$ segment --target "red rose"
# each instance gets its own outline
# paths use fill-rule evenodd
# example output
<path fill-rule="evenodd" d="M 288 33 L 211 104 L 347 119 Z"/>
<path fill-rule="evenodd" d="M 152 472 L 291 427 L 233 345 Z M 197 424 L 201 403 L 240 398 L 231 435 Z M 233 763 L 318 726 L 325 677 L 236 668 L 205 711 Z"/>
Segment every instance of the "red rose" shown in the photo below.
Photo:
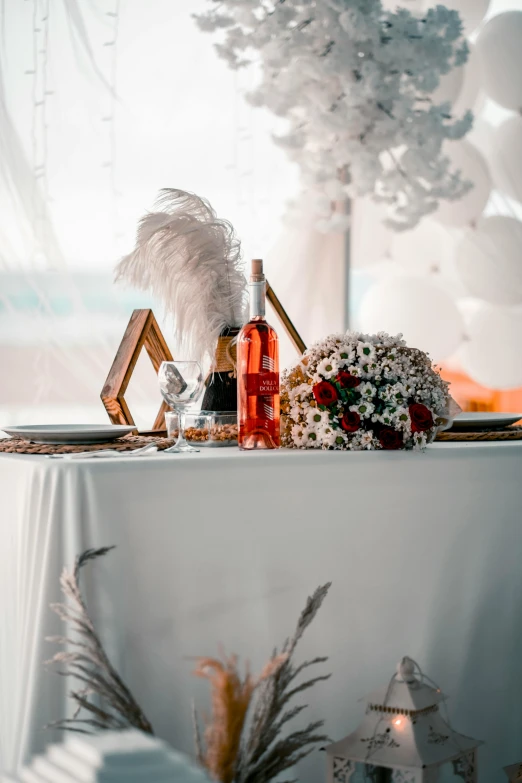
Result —
<path fill-rule="evenodd" d="M 351 411 L 346 411 L 341 420 L 341 427 L 347 432 L 354 432 L 358 430 L 360 425 L 360 416 L 357 412 Z"/>
<path fill-rule="evenodd" d="M 392 427 L 382 426 L 376 434 L 383 450 L 396 450 L 402 448 L 403 444 L 403 435 Z"/>
<path fill-rule="evenodd" d="M 411 420 L 411 426 L 412 432 L 423 432 L 434 426 L 434 422 L 432 414 L 428 408 L 424 405 L 419 403 L 414 403 L 409 406 L 409 412 Z"/>
<path fill-rule="evenodd" d="M 321 405 L 329 406 L 338 400 L 338 394 L 334 385 L 327 381 L 322 381 L 313 386 L 313 392 L 316 402 Z"/>
<path fill-rule="evenodd" d="M 337 376 L 337 380 L 342 388 L 354 388 L 361 384 L 361 380 L 357 377 L 352 375 L 346 371 L 340 371 Z"/>

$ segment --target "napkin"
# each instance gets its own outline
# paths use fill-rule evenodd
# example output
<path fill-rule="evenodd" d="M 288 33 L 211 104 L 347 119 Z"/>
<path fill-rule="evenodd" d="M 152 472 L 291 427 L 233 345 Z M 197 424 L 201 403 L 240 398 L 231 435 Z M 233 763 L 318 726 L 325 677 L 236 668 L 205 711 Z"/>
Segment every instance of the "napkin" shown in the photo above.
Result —
<path fill-rule="evenodd" d="M 439 432 L 447 430 L 451 428 L 453 424 L 453 421 L 458 414 L 462 413 L 462 409 L 452 396 L 450 396 L 447 408 L 447 410 L 444 415 L 440 417 L 442 424 L 438 427 Z"/>
<path fill-rule="evenodd" d="M 158 448 L 156 444 L 150 444 L 132 451 L 128 451 L 124 452 L 113 449 L 109 449 L 97 451 L 93 451 L 79 452 L 64 454 L 46 455 L 46 458 L 71 460 L 92 458 L 121 457 L 147 456 L 152 455 L 158 452 Z"/>

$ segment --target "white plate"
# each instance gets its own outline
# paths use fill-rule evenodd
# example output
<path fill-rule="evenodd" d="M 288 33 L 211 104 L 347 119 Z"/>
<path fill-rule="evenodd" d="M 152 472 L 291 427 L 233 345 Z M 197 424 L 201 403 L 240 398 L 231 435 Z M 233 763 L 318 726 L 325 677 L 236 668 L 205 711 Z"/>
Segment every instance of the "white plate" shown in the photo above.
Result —
<path fill-rule="evenodd" d="M 457 415 L 453 421 L 452 430 L 467 430 L 471 431 L 490 428 L 502 428 L 510 425 L 522 419 L 522 413 L 503 413 L 478 412 L 474 413 L 464 413 Z"/>
<path fill-rule="evenodd" d="M 12 436 L 38 443 L 47 444 L 91 444 L 102 443 L 117 439 L 136 430 L 136 426 L 120 425 L 109 425 L 105 424 L 97 425 L 31 425 L 25 426 L 3 427 L 3 431 Z"/>

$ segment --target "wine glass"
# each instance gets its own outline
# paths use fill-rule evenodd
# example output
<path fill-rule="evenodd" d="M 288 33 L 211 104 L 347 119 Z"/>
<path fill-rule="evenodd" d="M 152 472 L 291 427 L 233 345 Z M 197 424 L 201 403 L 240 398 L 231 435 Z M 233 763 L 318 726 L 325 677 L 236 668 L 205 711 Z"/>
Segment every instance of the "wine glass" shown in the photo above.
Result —
<path fill-rule="evenodd" d="M 187 443 L 184 432 L 185 428 L 185 409 L 199 398 L 203 388 L 203 377 L 200 364 L 195 361 L 165 361 L 160 365 L 158 376 L 160 390 L 164 400 L 178 413 L 178 439 L 174 445 L 164 451 L 168 453 L 189 452 L 197 452 L 200 450 Z"/>

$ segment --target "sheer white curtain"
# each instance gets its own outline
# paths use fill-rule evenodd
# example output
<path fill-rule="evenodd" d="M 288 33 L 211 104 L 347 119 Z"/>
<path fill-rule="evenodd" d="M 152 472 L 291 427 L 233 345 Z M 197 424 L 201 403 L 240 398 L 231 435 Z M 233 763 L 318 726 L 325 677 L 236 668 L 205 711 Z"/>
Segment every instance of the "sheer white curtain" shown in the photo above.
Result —
<path fill-rule="evenodd" d="M 206 6 L 204 0 L 29 0 L 4 4 L 0 91 L 0 358 L 0 423 L 105 420 L 98 396 L 126 322 L 134 306 L 151 306 L 146 297 L 112 286 L 112 269 L 117 258 L 132 247 L 137 220 L 151 205 L 160 187 L 180 187 L 208 197 L 220 214 L 232 220 L 244 244 L 245 257 L 265 255 L 279 235 L 285 205 L 298 187 L 297 174 L 271 139 L 278 125 L 266 112 L 251 109 L 241 96 L 252 74 L 231 72 L 215 53 L 211 37 L 200 33 L 190 15 Z M 154 379 L 145 362 L 129 394 L 142 424 L 156 409 Z"/>

